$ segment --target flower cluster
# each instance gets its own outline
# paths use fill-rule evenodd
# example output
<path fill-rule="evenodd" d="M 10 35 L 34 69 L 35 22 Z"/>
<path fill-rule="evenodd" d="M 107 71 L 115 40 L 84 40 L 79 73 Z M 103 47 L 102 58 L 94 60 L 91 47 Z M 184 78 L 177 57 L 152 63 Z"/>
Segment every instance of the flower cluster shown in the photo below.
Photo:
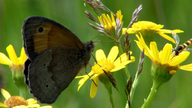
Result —
<path fill-rule="evenodd" d="M 87 14 L 88 18 L 94 21 L 97 24 L 95 25 L 89 23 L 89 25 L 98 31 L 102 33 L 116 41 L 117 43 L 121 43 L 121 39 L 124 35 L 124 45 L 123 47 L 125 52 L 123 55 L 127 58 L 123 59 L 120 55 L 120 62 L 119 66 L 114 65 L 115 61 L 111 57 L 111 51 L 108 57 L 104 56 L 103 51 L 98 49 L 96 52 L 96 59 L 97 61 L 92 68 L 91 72 L 87 75 L 79 76 L 76 78 L 83 78 L 79 82 L 78 91 L 89 78 L 93 81 L 92 82 L 90 94 L 91 98 L 95 97 L 97 91 L 98 85 L 98 80 L 100 80 L 105 86 L 107 90 L 107 86 L 108 83 L 103 76 L 107 76 L 109 81 L 113 80 L 115 79 L 108 77 L 112 74 L 106 74 L 111 73 L 117 68 L 118 70 L 124 68 L 127 74 L 128 78 L 128 86 L 127 84 L 128 90 L 128 99 L 126 107 L 129 107 L 135 89 L 139 80 L 142 69 L 143 58 L 140 58 L 140 65 L 134 79 L 133 83 L 130 83 L 131 78 L 129 73 L 125 67 L 128 63 L 125 64 L 124 61 L 131 63 L 135 59 L 126 59 L 131 58 L 129 52 L 130 46 L 130 38 L 129 34 L 135 34 L 138 40 L 135 40 L 140 50 L 145 52 L 143 53 L 150 58 L 152 62 L 151 73 L 153 80 L 153 85 L 149 96 L 142 106 L 143 108 L 148 106 L 155 95 L 152 94 L 157 93 L 158 88 L 164 83 L 170 80 L 173 75 L 177 73 L 175 72 L 179 69 L 187 71 L 192 71 L 192 64 L 189 64 L 180 66 L 180 64 L 186 60 L 190 54 L 190 52 L 184 50 L 176 51 L 180 53 L 175 55 L 174 49 L 170 43 L 166 43 L 163 50 L 159 51 L 157 44 L 154 40 L 157 34 L 169 41 L 175 44 L 178 44 L 178 39 L 177 41 L 178 36 L 174 38 L 173 34 L 179 33 L 183 33 L 184 31 L 177 29 L 172 30 L 164 29 L 164 25 L 159 24 L 149 21 L 139 21 L 135 22 L 138 17 L 138 15 L 142 8 L 140 5 L 133 13 L 132 19 L 130 23 L 127 28 L 123 28 L 123 16 L 121 10 L 117 11 L 116 15 L 109 10 L 105 12 L 110 12 L 111 17 L 107 14 L 99 14 L 98 19 L 100 23 L 98 23 L 91 13 Z M 96 3 L 90 2 L 89 3 L 94 10 L 93 5 L 97 8 L 97 13 L 99 13 L 99 6 L 106 7 L 99 1 L 100 5 L 97 7 Z M 123 51 L 121 48 L 121 44 L 118 51 L 122 51 L 121 55 Z M 166 34 L 172 34 L 173 38 L 168 35 Z M 114 52 L 113 53 L 114 55 L 118 55 Z M 177 50 L 182 48 L 176 48 Z M 115 48 L 113 46 L 112 50 Z M 87 2 L 88 0 L 84 0 Z M 114 63 L 110 62 L 114 61 Z M 110 92 L 109 95 L 110 97 Z M 113 102 L 112 105 L 113 107 Z"/>
<path fill-rule="evenodd" d="M 21 52 L 20 57 L 17 57 L 17 56 L 14 49 L 12 45 L 9 45 L 6 49 L 8 53 L 9 57 L 9 58 L 3 53 L 0 52 L 0 64 L 2 64 L 9 65 L 13 73 L 15 70 L 21 71 L 23 69 L 23 65 L 25 61 L 27 58 L 27 57 L 24 51 L 24 48 L 21 49 Z"/>

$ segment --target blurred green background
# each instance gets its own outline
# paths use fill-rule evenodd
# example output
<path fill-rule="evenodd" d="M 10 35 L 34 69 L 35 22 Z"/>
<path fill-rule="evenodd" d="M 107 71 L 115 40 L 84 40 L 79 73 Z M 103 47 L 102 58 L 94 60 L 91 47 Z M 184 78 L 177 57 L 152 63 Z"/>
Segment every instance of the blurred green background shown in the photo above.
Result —
<path fill-rule="evenodd" d="M 7 55 L 6 48 L 10 44 L 14 45 L 16 52 L 19 56 L 21 48 L 23 44 L 21 30 L 24 21 L 27 17 L 35 15 L 43 16 L 54 20 L 62 24 L 68 28 L 80 38 L 83 42 L 87 42 L 95 37 L 100 35 L 100 33 L 90 27 L 86 22 L 91 22 L 84 13 L 86 9 L 93 12 L 89 6 L 85 7 L 83 0 L 59 0 L 55 1 L 51 0 L 0 0 L 0 51 Z M 143 9 L 139 15 L 138 21 L 145 20 L 154 22 L 158 24 L 163 24 L 165 29 L 179 29 L 184 30 L 185 33 L 179 34 L 180 38 L 180 44 L 191 38 L 192 32 L 192 13 L 191 15 L 192 7 L 191 8 L 192 0 L 115 0 L 101 0 L 106 6 L 114 12 L 119 9 L 122 11 L 124 23 L 124 27 L 127 27 L 131 19 L 132 13 L 141 3 L 143 5 Z M 161 87 L 156 97 L 152 102 L 149 108 L 187 108 L 192 107 L 192 80 L 191 82 L 192 73 L 178 70 L 176 75 L 174 75 L 170 81 L 162 86 Z M 107 91 L 104 86 L 100 82 L 99 87 L 97 94 L 92 100 L 89 95 L 90 91 L 91 81 L 87 81 L 82 87 L 79 92 L 77 91 L 78 83 L 79 79 L 75 79 L 71 84 L 58 98 L 54 104 L 52 104 L 53 108 L 110 108 L 111 106 L 108 95 Z M 145 98 L 147 98 L 149 92 L 152 84 L 152 79 L 150 75 L 150 69 L 151 65 L 150 60 L 146 57 L 143 71 L 141 75 L 140 81 L 136 90 L 133 100 L 132 108 L 137 108 L 141 107 Z M 117 72 L 113 74 L 117 82 L 117 86 L 120 90 L 120 94 L 117 90 L 113 89 L 113 95 L 116 108 L 122 108 L 125 106 L 126 100 L 124 89 L 125 89 L 125 75 L 121 72 Z M 1 74 L 3 79 L 3 87 L 11 93 L 11 95 L 18 95 L 19 93 L 18 88 L 14 84 L 12 78 L 11 72 L 8 66 L 0 65 Z M 131 74 L 134 79 L 135 72 L 137 68 L 139 53 L 140 53 L 134 41 L 135 37 L 134 35 L 129 35 L 132 39 L 132 45 L 131 49 L 133 52 L 133 54 L 136 58 L 136 62 L 132 63 L 129 68 Z M 101 48 L 105 50 L 106 54 L 108 54 L 109 50 L 114 43 L 98 43 L 95 48 L 95 50 Z M 159 49 L 161 49 L 167 41 L 161 37 L 157 35 L 156 39 Z M 182 64 L 186 64 L 192 62 L 192 56 L 188 56 L 190 57 Z M 102 40 L 107 40 L 100 37 L 93 40 L 93 41 Z M 33 97 L 29 92 L 28 94 L 28 98 Z M 4 98 L 0 97 L 0 101 L 3 102 Z M 90 60 L 90 64 L 93 64 L 94 60 Z M 86 73 L 83 69 L 80 73 Z M 90 70 L 90 66 L 88 66 L 88 73 Z"/>

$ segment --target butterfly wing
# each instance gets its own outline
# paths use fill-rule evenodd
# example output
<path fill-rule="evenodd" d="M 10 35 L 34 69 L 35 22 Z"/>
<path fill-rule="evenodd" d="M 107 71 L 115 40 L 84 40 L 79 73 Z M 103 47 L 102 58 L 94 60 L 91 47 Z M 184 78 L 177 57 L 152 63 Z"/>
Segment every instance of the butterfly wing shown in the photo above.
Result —
<path fill-rule="evenodd" d="M 50 104 L 54 102 L 63 90 L 67 88 L 74 78 L 78 73 L 84 66 L 84 62 L 82 58 L 79 57 L 79 54 L 81 54 L 80 50 L 76 48 L 60 47 L 53 47 L 55 48 L 50 48 L 46 50 L 41 53 L 33 60 L 29 66 L 28 71 L 29 71 L 28 75 L 30 76 L 28 79 L 30 83 L 29 83 L 28 87 L 29 85 L 30 90 L 34 96 L 35 97 L 42 103 L 46 103 Z"/>
<path fill-rule="evenodd" d="M 26 84 L 27 84 L 31 92 L 40 102 L 44 103 L 48 103 L 50 104 L 54 102 L 62 91 L 67 88 L 79 71 L 87 65 L 90 58 L 91 54 L 90 54 L 94 47 L 92 41 L 84 45 L 73 33 L 63 26 L 56 22 L 52 20 L 43 17 L 33 16 L 25 20 L 22 31 L 23 33 L 24 45 L 25 51 L 29 58 L 26 60 L 24 72 Z"/>
<path fill-rule="evenodd" d="M 24 22 L 22 30 L 23 35 L 25 52 L 31 60 L 40 53 L 46 49 L 53 47 L 62 46 L 66 46 L 75 47 L 81 49 L 85 49 L 84 45 L 83 44 L 78 38 L 78 37 L 65 27 L 62 25 L 54 21 L 53 20 L 38 16 L 34 16 L 27 18 Z"/>

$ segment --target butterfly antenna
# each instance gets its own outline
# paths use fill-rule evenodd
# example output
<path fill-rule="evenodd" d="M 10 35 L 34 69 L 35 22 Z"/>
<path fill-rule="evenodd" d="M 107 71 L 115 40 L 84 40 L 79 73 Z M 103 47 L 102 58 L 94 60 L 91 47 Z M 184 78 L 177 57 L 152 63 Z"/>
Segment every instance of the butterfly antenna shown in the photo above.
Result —
<path fill-rule="evenodd" d="M 103 36 L 105 35 L 101 34 L 91 39 L 92 40 L 93 40 L 99 37 Z"/>
<path fill-rule="evenodd" d="M 95 62 L 98 64 L 96 59 L 92 53 L 91 54 Z"/>
<path fill-rule="evenodd" d="M 85 66 L 85 72 L 89 77 L 90 79 L 91 77 L 87 72 L 87 68 Z M 95 57 L 94 57 L 92 53 L 91 54 L 96 63 L 98 64 Z M 92 80 L 95 85 L 96 87 L 97 85 L 93 79 Z M 90 63 L 89 65 L 91 66 Z"/>
<path fill-rule="evenodd" d="M 87 72 L 87 68 L 85 66 L 85 72 L 89 77 L 90 79 L 91 77 Z M 92 80 L 95 85 L 96 87 L 97 85 L 93 79 Z"/>

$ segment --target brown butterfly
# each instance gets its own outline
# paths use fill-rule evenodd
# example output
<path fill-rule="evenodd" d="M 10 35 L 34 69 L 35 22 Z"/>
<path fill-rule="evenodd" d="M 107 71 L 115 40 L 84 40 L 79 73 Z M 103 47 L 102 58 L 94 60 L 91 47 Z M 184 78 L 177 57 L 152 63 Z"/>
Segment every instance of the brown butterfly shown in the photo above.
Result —
<path fill-rule="evenodd" d="M 25 67 L 24 71 L 25 79 L 26 83 L 29 88 L 31 93 L 42 103 L 46 103 L 50 104 L 54 102 L 63 90 L 65 90 L 69 85 L 81 69 L 85 67 L 88 63 L 91 56 L 91 53 L 94 47 L 93 42 L 91 41 L 85 44 L 80 41 L 78 37 L 65 27 L 62 25 L 52 20 L 43 17 L 37 16 L 28 17 L 24 22 L 22 30 L 23 37 L 24 43 L 24 48 L 28 58 L 25 63 Z"/>

